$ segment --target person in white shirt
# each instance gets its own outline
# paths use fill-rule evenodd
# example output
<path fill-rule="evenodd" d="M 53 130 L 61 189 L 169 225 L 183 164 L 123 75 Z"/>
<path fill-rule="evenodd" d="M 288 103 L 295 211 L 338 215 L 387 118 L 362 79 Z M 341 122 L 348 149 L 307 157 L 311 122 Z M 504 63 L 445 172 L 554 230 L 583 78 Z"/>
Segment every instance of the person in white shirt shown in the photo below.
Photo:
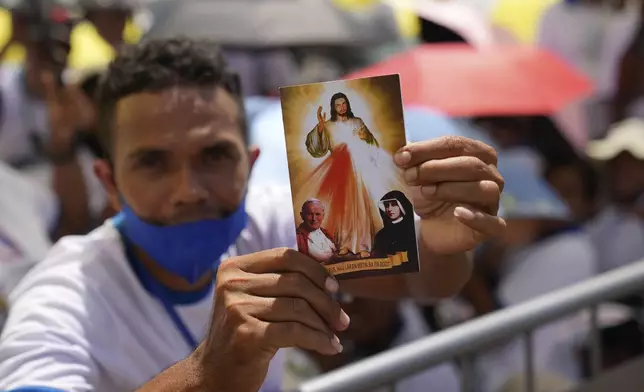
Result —
<path fill-rule="evenodd" d="M 50 236 L 57 226 L 59 211 L 59 206 L 54 195 L 51 191 L 28 179 L 4 163 L 0 162 L 0 228 L 0 331 L 6 317 L 6 305 L 9 294 L 20 280 L 35 264 L 43 259 L 51 246 Z"/>
<path fill-rule="evenodd" d="M 608 193 L 608 203 L 587 227 L 600 256 L 600 267 L 603 272 L 621 267 L 644 258 L 644 119 L 632 118 L 616 124 L 611 128 L 605 138 L 590 143 L 587 150 L 589 157 L 600 163 L 605 170 Z"/>
<path fill-rule="evenodd" d="M 77 98 L 87 99 L 81 94 L 75 94 L 72 110 L 61 116 L 61 105 L 69 110 L 70 100 L 64 99 L 72 83 L 73 70 L 68 69 L 62 70 L 66 64 L 66 55 L 69 51 L 71 39 L 71 22 L 59 23 L 55 40 L 43 40 L 28 32 L 38 28 L 30 15 L 30 4 L 22 1 L 11 13 L 14 30 L 7 45 L 20 44 L 25 48 L 26 56 L 24 65 L 3 64 L 0 68 L 0 87 L 2 120 L 0 124 L 0 160 L 10 165 L 44 186 L 52 189 L 59 198 L 63 209 L 64 229 L 61 234 L 85 233 L 92 227 L 90 217 L 99 217 L 106 205 L 106 194 L 93 172 L 93 158 L 89 150 L 77 142 L 76 135 L 81 119 L 87 116 L 89 105 Z M 52 73 L 56 92 L 55 99 L 48 99 L 52 95 L 43 80 L 46 73 Z M 59 88 L 59 82 L 65 81 L 66 89 Z"/>
<path fill-rule="evenodd" d="M 499 168 L 507 182 L 502 200 L 502 215 L 507 219 L 508 229 L 495 245 L 503 251 L 479 259 L 480 270 L 475 274 L 475 283 L 470 282 L 464 294 L 479 315 L 503 308 L 513 306 L 590 278 L 598 273 L 598 260 L 589 235 L 573 224 L 571 211 L 541 176 L 539 166 L 527 161 L 523 150 L 508 150 L 502 152 L 499 158 Z M 578 359 L 578 353 L 588 324 L 575 315 L 540 327 L 532 335 L 534 348 L 533 359 L 536 372 L 548 374 L 554 373 L 573 383 L 581 380 L 581 365 Z M 522 339 L 511 339 L 480 355 L 477 359 L 477 366 L 483 391 L 495 392 L 500 390 L 503 385 L 525 369 L 525 354 Z"/>
<path fill-rule="evenodd" d="M 481 142 L 455 136 L 406 145 L 394 157 L 415 193 L 414 204 L 418 220 L 421 273 L 345 281 L 340 285 L 320 263 L 292 249 L 296 246 L 294 222 L 288 189 L 247 189 L 247 179 L 260 150 L 247 144 L 239 80 L 227 67 L 219 49 L 211 42 L 182 39 L 150 41 L 124 49 L 109 66 L 99 86 L 99 132 L 109 158 L 95 162 L 95 169 L 119 215 L 88 235 L 63 238 L 14 290 L 10 298 L 10 314 L 0 340 L 0 391 L 113 391 L 118 390 L 163 391 L 209 390 L 242 392 L 279 390 L 281 370 L 280 348 L 297 347 L 333 356 L 343 350 L 335 332 L 346 329 L 350 320 L 330 294 L 340 290 L 353 295 L 396 299 L 407 296 L 436 298 L 455 294 L 468 278 L 472 267 L 466 253 L 487 238 L 502 233 L 506 223 L 496 215 L 503 181 L 495 167 L 496 151 Z"/>

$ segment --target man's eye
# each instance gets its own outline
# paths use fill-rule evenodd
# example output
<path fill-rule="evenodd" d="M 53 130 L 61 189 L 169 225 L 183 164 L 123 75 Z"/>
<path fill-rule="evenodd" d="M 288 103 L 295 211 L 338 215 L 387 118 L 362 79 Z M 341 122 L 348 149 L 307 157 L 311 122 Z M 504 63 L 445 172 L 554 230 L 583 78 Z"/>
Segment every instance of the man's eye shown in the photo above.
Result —
<path fill-rule="evenodd" d="M 147 154 L 142 156 L 137 160 L 136 165 L 139 167 L 149 169 L 159 168 L 163 166 L 165 162 L 164 157 L 160 154 L 153 153 L 151 154 Z"/>
<path fill-rule="evenodd" d="M 204 150 L 203 155 L 206 163 L 215 163 L 219 162 L 223 160 L 230 159 L 232 158 L 232 154 L 225 149 L 219 148 L 209 148 Z"/>

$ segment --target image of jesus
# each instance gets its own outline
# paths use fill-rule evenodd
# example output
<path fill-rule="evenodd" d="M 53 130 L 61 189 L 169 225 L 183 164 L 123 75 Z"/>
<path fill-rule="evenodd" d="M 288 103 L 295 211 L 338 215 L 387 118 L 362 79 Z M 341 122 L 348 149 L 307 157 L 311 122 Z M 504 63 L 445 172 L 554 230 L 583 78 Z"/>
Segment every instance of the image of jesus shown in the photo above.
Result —
<path fill-rule="evenodd" d="M 376 229 L 376 223 L 381 223 L 376 203 L 387 191 L 403 186 L 399 172 L 390 154 L 382 148 L 377 140 L 361 118 L 354 115 L 349 98 L 343 92 L 338 92 L 330 99 L 330 119 L 320 106 L 317 112 L 318 123 L 307 135 L 305 143 L 308 153 L 315 158 L 325 158 L 308 178 L 307 182 L 300 188 L 318 196 L 327 205 L 326 228 L 334 237 L 338 245 L 338 256 L 355 255 L 364 258 L 370 257 L 373 239 Z"/>

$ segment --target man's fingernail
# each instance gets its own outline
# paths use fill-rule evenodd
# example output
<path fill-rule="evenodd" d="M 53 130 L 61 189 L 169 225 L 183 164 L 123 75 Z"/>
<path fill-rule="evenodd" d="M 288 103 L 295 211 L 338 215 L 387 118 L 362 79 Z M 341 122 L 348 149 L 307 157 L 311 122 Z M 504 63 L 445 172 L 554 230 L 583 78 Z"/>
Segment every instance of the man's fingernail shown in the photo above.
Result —
<path fill-rule="evenodd" d="M 328 291 L 332 293 L 336 293 L 339 289 L 339 284 L 335 278 L 331 277 L 327 277 L 326 281 L 325 282 L 325 286 Z"/>
<path fill-rule="evenodd" d="M 432 185 L 428 186 L 422 186 L 421 189 L 421 193 L 426 197 L 430 197 L 434 195 L 436 193 L 437 187 L 436 185 Z"/>
<path fill-rule="evenodd" d="M 408 151 L 401 151 L 397 153 L 396 152 L 394 159 L 396 164 L 401 166 L 405 165 L 411 161 L 411 153 Z"/>
<path fill-rule="evenodd" d="M 343 351 L 343 347 L 340 342 L 339 338 L 338 338 L 335 334 L 331 340 L 331 344 L 337 353 L 341 353 Z"/>
<path fill-rule="evenodd" d="M 343 309 L 341 312 L 340 318 L 340 322 L 344 328 L 348 327 L 350 323 L 350 318 Z"/>
<path fill-rule="evenodd" d="M 456 207 L 454 211 L 454 215 L 462 219 L 467 220 L 473 220 L 475 219 L 475 215 L 473 212 L 466 208 L 459 206 L 457 207 Z"/>
<path fill-rule="evenodd" d="M 411 183 L 417 180 L 418 176 L 418 168 L 416 167 L 412 167 L 412 168 L 405 170 L 403 176 L 405 181 L 409 183 Z"/>

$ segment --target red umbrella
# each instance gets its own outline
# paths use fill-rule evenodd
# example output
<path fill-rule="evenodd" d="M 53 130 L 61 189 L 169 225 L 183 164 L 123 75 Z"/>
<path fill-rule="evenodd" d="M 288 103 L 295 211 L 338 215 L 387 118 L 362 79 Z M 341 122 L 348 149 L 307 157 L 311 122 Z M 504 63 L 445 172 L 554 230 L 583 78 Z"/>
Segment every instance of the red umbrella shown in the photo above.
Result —
<path fill-rule="evenodd" d="M 357 78 L 387 74 L 400 74 L 404 104 L 409 105 L 420 105 L 432 107 L 452 116 L 495 116 L 550 115 L 576 101 L 588 96 L 593 90 L 590 80 L 553 55 L 539 48 L 524 46 L 499 46 L 475 48 L 465 44 L 426 44 L 349 75 L 346 78 Z"/>

